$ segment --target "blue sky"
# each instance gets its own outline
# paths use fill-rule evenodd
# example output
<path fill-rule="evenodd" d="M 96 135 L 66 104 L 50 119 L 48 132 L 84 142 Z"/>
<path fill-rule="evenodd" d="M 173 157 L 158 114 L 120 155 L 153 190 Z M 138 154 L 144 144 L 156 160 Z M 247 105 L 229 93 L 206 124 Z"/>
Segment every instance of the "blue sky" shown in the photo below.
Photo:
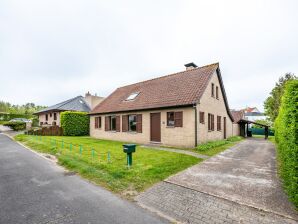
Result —
<path fill-rule="evenodd" d="M 0 99 L 16 104 L 31 102 L 43 105 L 51 105 L 78 95 L 83 95 L 86 91 L 107 97 L 116 87 L 184 70 L 184 63 L 194 62 L 199 66 L 219 61 L 230 107 L 238 109 L 247 106 L 257 106 L 262 110 L 263 102 L 279 77 L 287 72 L 298 73 L 298 17 L 297 13 L 298 1 L 197 1 L 137 1 L 59 0 L 27 1 L 0 0 Z"/>

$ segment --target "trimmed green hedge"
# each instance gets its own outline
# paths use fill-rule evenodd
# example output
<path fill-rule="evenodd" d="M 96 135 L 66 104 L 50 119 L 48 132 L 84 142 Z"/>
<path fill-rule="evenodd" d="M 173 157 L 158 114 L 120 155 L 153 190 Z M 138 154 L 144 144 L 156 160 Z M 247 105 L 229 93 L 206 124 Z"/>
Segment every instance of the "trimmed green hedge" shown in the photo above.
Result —
<path fill-rule="evenodd" d="M 89 135 L 89 124 L 90 120 L 88 114 L 85 112 L 80 112 L 66 111 L 61 113 L 61 120 L 60 122 L 63 129 L 63 135 L 70 136 L 80 136 Z"/>
<path fill-rule="evenodd" d="M 16 121 L 12 122 L 7 122 L 2 125 L 7 126 L 9 127 L 15 131 L 18 131 L 26 129 L 26 123 L 21 121 Z"/>
<path fill-rule="evenodd" d="M 292 80 L 294 81 L 289 81 L 286 85 L 284 94 L 283 94 L 280 108 L 278 117 L 275 122 L 275 136 L 278 150 L 279 170 L 281 176 L 283 180 L 284 187 L 289 196 L 290 200 L 298 207 L 298 80 Z"/>

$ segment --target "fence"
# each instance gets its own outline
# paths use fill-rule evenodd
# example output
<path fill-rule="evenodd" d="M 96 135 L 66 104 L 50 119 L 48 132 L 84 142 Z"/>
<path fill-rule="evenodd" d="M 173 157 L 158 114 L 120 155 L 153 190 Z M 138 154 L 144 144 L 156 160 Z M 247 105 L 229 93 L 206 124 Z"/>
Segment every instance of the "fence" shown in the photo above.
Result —
<path fill-rule="evenodd" d="M 86 159 L 86 162 L 96 162 L 110 164 L 114 161 L 124 161 L 122 162 L 127 163 L 127 157 L 124 153 L 123 156 L 118 156 L 112 155 L 111 151 L 104 152 L 100 152 L 94 148 L 81 144 L 74 144 L 71 142 L 66 141 L 62 139 L 61 140 L 54 138 L 49 137 L 45 137 L 41 135 L 35 134 L 31 134 L 33 135 L 30 135 L 32 141 L 38 144 L 47 144 L 51 146 L 52 150 L 64 155 L 79 156 L 82 160 Z M 130 168 L 129 164 L 128 166 L 127 164 L 128 168 Z M 83 156 L 85 157 L 87 158 L 83 158 Z"/>
<path fill-rule="evenodd" d="M 63 129 L 61 127 L 57 126 L 51 126 L 49 127 L 43 127 L 40 129 L 34 130 L 30 130 L 26 132 L 26 134 L 31 135 L 37 135 L 46 136 L 44 135 L 51 136 L 62 136 L 63 134 Z"/>
<path fill-rule="evenodd" d="M 252 135 L 265 135 L 265 129 L 263 128 L 249 128 L 249 131 L 252 131 Z M 274 136 L 274 130 L 273 132 L 270 128 L 269 131 L 268 135 L 270 136 Z"/>

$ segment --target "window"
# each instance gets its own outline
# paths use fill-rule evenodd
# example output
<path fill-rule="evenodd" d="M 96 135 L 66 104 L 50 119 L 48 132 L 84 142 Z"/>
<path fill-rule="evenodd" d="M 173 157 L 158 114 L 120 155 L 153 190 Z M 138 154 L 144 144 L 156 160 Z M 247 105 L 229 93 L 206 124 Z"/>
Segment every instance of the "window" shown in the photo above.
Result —
<path fill-rule="evenodd" d="M 134 92 L 136 93 L 131 93 L 126 99 L 126 101 L 134 100 L 139 94 L 139 92 Z"/>
<path fill-rule="evenodd" d="M 167 126 L 173 126 L 173 128 L 175 124 L 174 117 L 174 112 L 167 112 Z"/>
<path fill-rule="evenodd" d="M 50 113 L 50 117 L 52 117 L 52 113 Z"/>
<path fill-rule="evenodd" d="M 219 99 L 219 89 L 217 85 L 216 88 L 216 99 Z"/>
<path fill-rule="evenodd" d="M 101 117 L 99 116 L 100 117 L 95 117 L 95 129 L 100 129 L 101 127 Z"/>
<path fill-rule="evenodd" d="M 217 116 L 217 131 L 221 131 L 221 116 Z"/>
<path fill-rule="evenodd" d="M 43 122 L 40 122 L 40 126 L 44 125 L 43 124 Z"/>
<path fill-rule="evenodd" d="M 199 117 L 200 123 L 204 124 L 205 122 L 205 117 L 204 112 L 200 112 L 199 115 Z"/>
<path fill-rule="evenodd" d="M 180 112 L 167 112 L 167 126 L 170 127 L 182 127 L 183 125 L 183 112 L 179 111 Z"/>
<path fill-rule="evenodd" d="M 214 83 L 212 83 L 211 86 L 211 96 L 214 97 Z"/>
<path fill-rule="evenodd" d="M 52 123 L 52 126 L 56 126 L 56 122 L 54 120 Z"/>
<path fill-rule="evenodd" d="M 214 131 L 214 115 L 212 114 L 208 114 L 208 131 Z"/>
<path fill-rule="evenodd" d="M 137 127 L 137 116 L 135 115 L 129 115 L 128 118 L 128 127 L 129 131 L 135 132 Z"/>
<path fill-rule="evenodd" d="M 57 115 L 58 114 L 54 113 L 54 120 L 57 120 Z"/>
<path fill-rule="evenodd" d="M 116 131 L 116 116 L 110 116 L 110 130 L 112 131 Z"/>
<path fill-rule="evenodd" d="M 46 114 L 45 117 L 46 117 L 46 121 L 48 121 L 48 114 Z"/>

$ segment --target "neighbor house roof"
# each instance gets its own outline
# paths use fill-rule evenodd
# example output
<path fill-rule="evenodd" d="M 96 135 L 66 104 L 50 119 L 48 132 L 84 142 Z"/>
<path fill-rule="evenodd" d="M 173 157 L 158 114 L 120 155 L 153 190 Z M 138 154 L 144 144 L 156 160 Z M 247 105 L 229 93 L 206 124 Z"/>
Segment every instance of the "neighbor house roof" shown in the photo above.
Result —
<path fill-rule="evenodd" d="M 231 113 L 233 117 L 234 121 L 234 123 L 238 123 L 242 118 L 243 120 L 244 115 L 244 111 L 240 110 L 241 111 L 231 110 Z"/>
<path fill-rule="evenodd" d="M 90 107 L 82 96 L 77 96 L 77 97 L 70 99 L 54 105 L 41 110 L 35 113 L 36 114 L 43 113 L 49 111 L 76 111 L 89 112 L 91 111 Z"/>
<path fill-rule="evenodd" d="M 161 77 L 118 88 L 101 103 L 92 110 L 90 114 L 96 114 L 120 112 L 152 109 L 183 106 L 190 106 L 198 102 L 205 90 L 213 73 L 217 72 L 221 86 L 228 114 L 233 119 L 230 113 L 221 77 L 218 63 L 208 65 Z M 127 99 L 135 98 L 131 100 L 127 100 Z"/>

